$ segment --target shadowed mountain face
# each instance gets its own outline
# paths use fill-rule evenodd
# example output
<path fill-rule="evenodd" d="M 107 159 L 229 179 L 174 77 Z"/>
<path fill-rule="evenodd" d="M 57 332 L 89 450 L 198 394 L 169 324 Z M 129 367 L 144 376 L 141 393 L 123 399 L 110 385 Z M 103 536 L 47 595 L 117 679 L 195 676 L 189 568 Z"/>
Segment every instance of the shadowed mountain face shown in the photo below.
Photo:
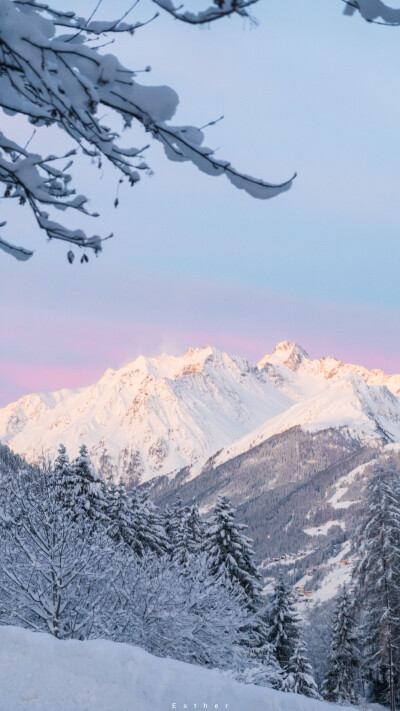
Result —
<path fill-rule="evenodd" d="M 354 487 L 358 492 L 347 491 L 347 501 L 333 507 L 330 501 L 341 481 L 351 472 L 372 460 L 383 451 L 384 440 L 365 445 L 352 437 L 347 428 L 335 429 L 331 428 L 315 433 L 304 432 L 301 427 L 295 427 L 286 432 L 275 435 L 256 447 L 218 466 L 211 460 L 198 477 L 190 479 L 190 473 L 185 469 L 173 480 L 163 477 L 148 483 L 152 498 L 161 505 L 171 504 L 178 492 L 186 505 L 194 498 L 205 513 L 210 508 L 220 492 L 229 495 L 236 507 L 238 518 L 248 525 L 248 535 L 253 538 L 256 552 L 266 575 L 281 556 L 290 556 L 293 562 L 287 569 L 293 569 L 296 578 L 326 561 L 353 531 L 360 505 L 360 479 Z"/>

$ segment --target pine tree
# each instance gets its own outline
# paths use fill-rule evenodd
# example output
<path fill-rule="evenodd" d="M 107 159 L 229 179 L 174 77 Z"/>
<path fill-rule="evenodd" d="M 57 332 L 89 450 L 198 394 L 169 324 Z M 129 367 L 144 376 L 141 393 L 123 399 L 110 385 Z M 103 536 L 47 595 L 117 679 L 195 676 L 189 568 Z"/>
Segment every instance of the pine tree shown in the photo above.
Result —
<path fill-rule="evenodd" d="M 169 509 L 170 517 L 169 522 L 166 522 L 168 533 L 168 547 L 172 560 L 176 563 L 187 567 L 190 557 L 188 547 L 189 543 L 188 536 L 187 521 L 188 509 L 184 506 L 179 493 L 175 499 L 172 509 Z"/>
<path fill-rule="evenodd" d="M 249 639 L 250 656 L 259 662 L 261 668 L 267 670 L 268 676 L 271 680 L 268 685 L 281 690 L 284 677 L 280 666 L 276 658 L 275 651 L 273 646 L 269 639 L 269 634 L 270 630 L 269 623 L 268 605 L 266 600 L 261 596 L 257 611 L 251 623 L 247 627 L 246 632 Z"/>
<path fill-rule="evenodd" d="M 218 497 L 217 501 L 212 510 L 205 536 L 204 547 L 208 554 L 211 574 L 222 581 L 225 577 L 234 582 L 239 582 L 246 594 L 250 605 L 254 610 L 258 602 L 261 590 L 260 575 L 257 569 L 254 552 L 251 539 L 244 535 L 243 530 L 248 527 L 235 521 L 236 512 L 227 496 L 223 495 Z"/>
<path fill-rule="evenodd" d="M 172 511 L 171 507 L 167 504 L 161 514 L 161 519 L 162 523 L 165 533 L 167 543 L 166 544 L 168 553 L 172 554 L 173 527 L 172 524 Z"/>
<path fill-rule="evenodd" d="M 169 532 L 171 548 L 171 553 L 173 554 L 176 544 L 176 540 L 178 533 L 182 528 L 186 513 L 182 500 L 179 494 L 176 497 L 171 510 L 171 517 L 169 527 Z"/>
<path fill-rule="evenodd" d="M 132 534 L 132 540 L 130 544 L 135 553 L 141 557 L 143 556 L 145 551 L 148 550 L 160 555 L 166 552 L 168 543 L 161 517 L 155 505 L 148 499 L 146 494 L 141 493 L 136 489 L 132 489 L 129 493 L 130 519 L 130 523 Z"/>
<path fill-rule="evenodd" d="M 357 704 L 359 696 L 356 690 L 357 676 L 359 664 L 359 653 L 356 642 L 355 625 L 351 602 L 345 584 L 339 593 L 333 615 L 330 651 L 328 658 L 328 671 L 322 686 L 322 695 L 326 700 L 343 704 Z"/>
<path fill-rule="evenodd" d="M 105 504 L 102 493 L 101 481 L 93 469 L 90 460 L 86 446 L 84 444 L 80 447 L 79 454 L 72 467 L 72 472 L 74 484 L 73 493 L 74 498 L 73 517 L 75 521 L 79 519 L 84 523 L 90 521 L 92 526 L 104 518 L 104 512 Z"/>
<path fill-rule="evenodd" d="M 314 678 L 312 668 L 308 660 L 306 646 L 303 640 L 300 637 L 297 642 L 293 653 L 290 658 L 287 670 L 287 674 L 282 685 L 282 690 L 304 695 L 311 698 L 317 699 L 321 698 Z"/>
<path fill-rule="evenodd" d="M 288 671 L 290 660 L 294 654 L 300 639 L 300 623 L 298 617 L 294 608 L 294 604 L 290 589 L 281 574 L 276 581 L 268 612 L 269 618 L 269 640 L 273 647 L 278 662 L 284 671 Z"/>
<path fill-rule="evenodd" d="M 172 560 L 187 569 L 192 556 L 196 554 L 200 553 L 204 539 L 204 525 L 201 519 L 197 503 L 193 503 L 191 507 L 183 507 L 179 498 L 176 503 L 176 508 L 173 517 L 173 541 Z"/>
<path fill-rule="evenodd" d="M 132 547 L 134 535 L 133 513 L 130 501 L 123 480 L 117 484 L 111 479 L 107 486 L 104 511 L 106 516 L 108 533 L 117 543 L 122 542 Z"/>
<path fill-rule="evenodd" d="M 75 479 L 71 465 L 64 445 L 60 443 L 57 457 L 54 464 L 54 482 L 58 490 L 57 494 L 60 501 L 62 501 L 64 507 L 71 512 L 74 507 L 75 503 L 74 497 Z"/>
<path fill-rule="evenodd" d="M 188 531 L 188 544 L 190 553 L 197 553 L 202 547 L 204 542 L 205 532 L 205 528 L 204 523 L 200 515 L 198 504 L 194 500 L 189 509 L 186 519 L 186 524 Z"/>
<path fill-rule="evenodd" d="M 174 538 L 174 548 L 172 552 L 172 561 L 178 565 L 183 566 L 183 568 L 188 568 L 192 557 L 191 548 L 191 542 L 189 535 L 189 529 L 187 523 L 187 517 L 184 517 L 181 521 L 179 528 L 177 528 Z"/>
<path fill-rule="evenodd" d="M 396 699 L 400 691 L 400 498 L 399 471 L 378 467 L 367 485 L 367 495 L 364 519 L 357 533 L 356 542 L 360 558 L 354 572 L 357 589 L 357 597 L 360 608 L 365 642 L 364 657 L 364 665 L 368 670 L 368 679 L 370 700 L 389 704 L 391 711 L 395 711 Z"/>

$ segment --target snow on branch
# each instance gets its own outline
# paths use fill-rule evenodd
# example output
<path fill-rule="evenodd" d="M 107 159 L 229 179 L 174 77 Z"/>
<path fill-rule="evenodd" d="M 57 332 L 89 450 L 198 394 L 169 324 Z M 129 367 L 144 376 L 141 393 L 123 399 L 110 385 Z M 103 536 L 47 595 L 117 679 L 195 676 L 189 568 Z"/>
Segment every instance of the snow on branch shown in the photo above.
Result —
<path fill-rule="evenodd" d="M 183 4 L 176 8 L 170 0 L 153 0 L 153 2 L 177 19 L 190 24 L 205 24 L 236 13 L 244 17 L 249 17 L 248 8 L 259 0 L 214 0 L 214 4 L 202 11 L 195 13 L 183 10 Z"/>
<path fill-rule="evenodd" d="M 29 259 L 33 254 L 33 252 L 22 247 L 18 247 L 14 245 L 12 245 L 6 241 L 0 238 L 0 249 L 6 253 L 12 256 L 19 261 L 25 261 Z M 0 226 L 7 223 L 2 222 Z"/>
<path fill-rule="evenodd" d="M 142 171 L 150 171 L 143 155 L 150 145 L 127 148 L 121 145 L 119 134 L 104 121 L 104 108 L 121 119 L 125 129 L 138 125 L 154 139 L 161 142 L 168 158 L 175 161 L 190 161 L 209 176 L 225 175 L 234 186 L 246 190 L 252 197 L 269 198 L 289 189 L 294 176 L 283 183 L 275 184 L 256 179 L 235 170 L 229 162 L 215 159 L 212 149 L 203 146 L 203 131 L 192 126 L 173 126 L 169 124 L 180 101 L 175 91 L 167 86 L 142 86 L 136 80 L 135 72 L 124 67 L 115 55 L 99 52 L 105 46 L 95 41 L 102 36 L 108 38 L 115 33 L 126 32 L 132 34 L 145 23 L 127 23 L 126 18 L 137 2 L 118 21 L 99 21 L 92 19 L 102 0 L 100 0 L 88 20 L 72 12 L 62 11 L 35 0 L 0 0 L 0 106 L 8 115 L 24 115 L 38 130 L 55 124 L 78 147 L 63 156 L 44 156 L 31 152 L 0 132 L 0 181 L 5 186 L 3 198 L 15 198 L 19 204 L 27 204 L 32 210 L 38 225 L 50 239 L 60 239 L 98 253 L 105 238 L 98 235 L 88 237 L 81 229 L 71 230 L 49 217 L 47 206 L 60 210 L 73 209 L 87 215 L 98 216 L 86 210 L 87 197 L 76 194 L 69 168 L 78 149 L 101 169 L 103 159 L 113 165 L 131 186 L 138 182 Z M 231 13 L 246 14 L 246 8 L 256 0 L 221 0 L 197 21 L 209 21 Z M 164 8 L 173 14 L 178 11 L 166 0 L 162 0 Z M 66 165 L 57 168 L 59 160 L 67 160 Z"/>
<path fill-rule="evenodd" d="M 34 0 L 12 0 L 15 4 L 36 9 L 48 13 L 53 19 L 54 25 L 70 28 L 90 34 L 99 35 L 109 32 L 121 33 L 121 32 L 133 34 L 135 30 L 143 26 L 148 23 L 126 23 L 122 21 L 140 1 L 137 0 L 134 4 L 124 15 L 123 17 L 117 20 L 107 21 L 91 21 L 95 11 L 92 14 L 88 20 L 78 16 L 74 12 L 70 11 L 65 12 L 53 9 L 47 4 L 39 3 Z M 101 0 L 99 0 L 95 9 L 96 11 L 101 4 Z"/>
<path fill-rule="evenodd" d="M 29 204 L 40 228 L 46 232 L 49 238 L 56 238 L 71 242 L 82 247 L 90 247 L 96 252 L 101 250 L 101 240 L 98 236 L 87 238 L 81 229 L 72 231 L 53 221 L 49 220 L 49 215 L 40 207 L 46 203 L 60 209 L 72 208 L 95 217 L 97 213 L 89 213 L 84 206 L 88 199 L 83 196 L 74 196 L 74 190 L 69 187 L 71 176 L 65 170 L 71 163 L 71 160 L 61 171 L 50 164 L 57 159 L 53 156 L 44 157 L 29 152 L 8 139 L 0 131 L 0 181 L 6 185 L 3 198 L 16 198 L 20 204 Z M 27 258 L 34 253 L 24 250 L 22 252 Z M 69 151 L 64 158 L 74 155 L 76 151 Z M 12 252 L 15 257 L 21 248 L 13 248 L 17 253 Z"/>
<path fill-rule="evenodd" d="M 353 15 L 358 11 L 367 22 L 392 26 L 396 26 L 400 25 L 400 9 L 392 8 L 380 0 L 342 0 L 346 5 L 344 12 L 345 15 Z"/>

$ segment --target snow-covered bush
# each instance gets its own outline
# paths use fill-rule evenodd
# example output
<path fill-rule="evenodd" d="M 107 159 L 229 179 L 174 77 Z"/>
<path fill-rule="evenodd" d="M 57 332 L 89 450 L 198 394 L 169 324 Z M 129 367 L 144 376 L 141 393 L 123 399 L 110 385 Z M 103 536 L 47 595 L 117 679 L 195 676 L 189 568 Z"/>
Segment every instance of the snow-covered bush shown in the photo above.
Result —
<path fill-rule="evenodd" d="M 0 504 L 0 617 L 2 624 L 20 624 L 34 630 L 46 631 L 60 638 L 88 638 L 98 635 L 98 623 L 105 610 L 109 587 L 114 584 L 117 573 L 113 564 L 113 547 L 105 529 L 90 524 L 80 516 L 73 519 L 64 504 L 62 494 L 53 471 L 36 472 L 36 477 L 30 469 L 23 469 L 14 475 L 5 489 L 7 496 L 2 496 Z"/>
<path fill-rule="evenodd" d="M 245 667 L 248 663 L 247 654 L 240 629 L 251 622 L 251 615 L 246 607 L 243 593 L 239 586 L 223 587 L 209 575 L 206 558 L 201 555 L 191 560 L 189 567 L 172 564 L 168 554 L 160 558 L 148 551 L 142 559 L 131 555 L 127 559 L 118 593 L 120 598 L 116 614 L 111 621 L 111 626 L 115 624 L 113 636 L 111 627 L 108 631 L 108 636 L 135 644 L 158 656 L 166 656 L 211 667 L 236 669 Z"/>

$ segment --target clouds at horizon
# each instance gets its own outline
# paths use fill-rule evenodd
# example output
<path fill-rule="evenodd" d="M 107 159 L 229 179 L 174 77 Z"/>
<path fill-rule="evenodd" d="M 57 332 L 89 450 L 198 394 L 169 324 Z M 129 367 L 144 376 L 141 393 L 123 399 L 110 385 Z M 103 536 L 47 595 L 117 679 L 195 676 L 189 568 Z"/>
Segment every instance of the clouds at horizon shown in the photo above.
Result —
<path fill-rule="evenodd" d="M 69 387 L 81 387 L 96 381 L 108 367 L 119 368 L 140 355 L 155 356 L 165 351 L 180 356 L 190 347 L 213 346 L 233 354 L 240 354 L 255 364 L 281 340 L 298 341 L 313 359 L 332 355 L 342 360 L 392 372 L 400 372 L 400 332 L 394 327 L 400 316 L 399 311 L 388 308 L 341 304 L 284 294 L 269 289 L 242 287 L 233 282 L 199 281 L 195 284 L 184 278 L 175 281 L 173 290 L 169 278 L 158 278 L 158 290 L 154 292 L 151 280 L 142 275 L 142 281 L 136 284 L 135 299 L 120 303 L 117 315 L 110 302 L 106 311 L 98 312 L 94 302 L 86 301 L 86 319 L 82 319 L 78 303 L 72 309 L 67 300 L 52 304 L 33 300 L 22 310 L 10 307 L 11 328 L 0 332 L 3 347 L 0 362 L 0 406 L 32 391 L 49 391 Z M 185 299 L 190 288 L 190 303 Z M 375 336 L 371 342 L 371 329 Z"/>

